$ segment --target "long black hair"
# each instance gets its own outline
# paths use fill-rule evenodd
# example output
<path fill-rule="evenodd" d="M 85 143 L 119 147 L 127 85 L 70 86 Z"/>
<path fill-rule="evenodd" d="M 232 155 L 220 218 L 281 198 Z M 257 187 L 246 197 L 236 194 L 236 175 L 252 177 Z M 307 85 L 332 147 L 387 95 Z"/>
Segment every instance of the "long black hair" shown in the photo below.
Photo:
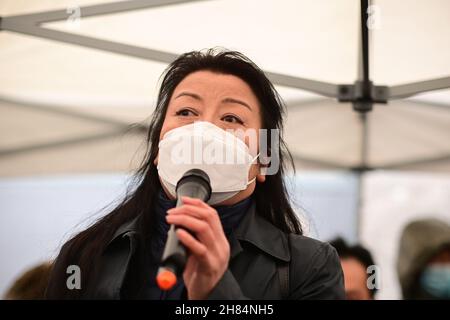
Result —
<path fill-rule="evenodd" d="M 268 220 L 281 230 L 287 233 L 303 234 L 301 225 L 289 201 L 283 178 L 283 174 L 287 164 L 293 165 L 292 158 L 282 138 L 283 122 L 285 107 L 282 100 L 271 83 L 262 71 L 249 59 L 241 53 L 234 51 L 210 49 L 204 51 L 194 51 L 183 54 L 168 66 L 164 73 L 155 110 L 150 121 L 147 139 L 147 148 L 145 157 L 135 175 L 136 185 L 113 210 L 90 227 L 78 234 L 68 241 L 64 247 L 64 257 L 58 257 L 60 263 L 67 266 L 73 264 L 78 265 L 83 272 L 82 283 L 82 288 L 86 288 L 87 284 L 95 272 L 96 262 L 118 228 L 123 224 L 141 215 L 141 231 L 145 234 L 150 232 L 155 198 L 161 187 L 154 161 L 158 153 L 158 144 L 162 127 L 170 99 L 176 87 L 185 77 L 194 72 L 204 70 L 237 76 L 248 84 L 259 101 L 262 115 L 262 129 L 279 129 L 279 150 L 268 150 L 272 152 L 278 152 L 279 169 L 274 175 L 267 175 L 265 183 L 257 183 L 253 196 L 256 206 L 256 212 Z M 58 282 L 57 287 L 61 288 L 56 295 L 61 298 L 77 295 L 79 290 L 69 290 L 65 287 L 67 274 L 61 273 L 53 275 L 51 282 Z M 270 147 L 270 130 L 268 130 L 267 140 Z"/>

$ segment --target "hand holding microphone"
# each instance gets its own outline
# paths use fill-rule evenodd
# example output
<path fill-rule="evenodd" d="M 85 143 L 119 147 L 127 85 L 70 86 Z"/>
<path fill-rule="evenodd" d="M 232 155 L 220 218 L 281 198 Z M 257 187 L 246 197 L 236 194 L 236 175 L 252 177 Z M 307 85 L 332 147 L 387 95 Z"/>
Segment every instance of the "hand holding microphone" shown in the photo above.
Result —
<path fill-rule="evenodd" d="M 255 181 L 256 177 L 249 180 L 249 172 L 258 155 L 252 154 L 245 142 L 233 134 L 207 121 L 197 121 L 190 124 L 173 129 L 165 133 L 163 139 L 159 142 L 158 165 L 158 172 L 161 183 L 167 192 L 177 198 L 177 207 L 168 211 L 167 222 L 172 225 L 169 231 L 161 266 L 158 271 L 157 282 L 161 289 L 170 290 L 182 273 L 188 292 L 188 299 L 202 299 L 207 297 L 209 293 L 221 278 L 228 267 L 230 252 L 230 247 L 218 215 L 217 211 L 205 202 L 212 204 L 222 203 L 246 189 Z M 195 148 L 204 148 L 206 145 L 211 150 L 224 150 L 223 155 L 230 155 L 237 162 L 215 161 L 209 162 L 205 161 L 193 162 L 190 156 Z M 189 150 L 188 157 L 179 157 L 180 147 L 184 150 Z M 199 149 L 198 151 L 205 157 L 205 150 Z M 190 254 L 186 258 L 186 248 Z M 199 138 L 202 143 L 197 145 Z"/>
<path fill-rule="evenodd" d="M 192 169 L 185 173 L 177 185 L 177 207 L 168 211 L 167 221 L 171 226 L 159 271 L 157 277 L 157 282 L 161 289 L 170 290 L 182 273 L 187 289 L 189 299 L 204 299 L 217 283 L 227 269 L 230 251 L 229 244 L 224 233 L 217 211 L 204 202 L 208 200 L 211 191 L 208 176 L 202 170 Z M 186 248 L 190 254 L 186 257 Z"/>

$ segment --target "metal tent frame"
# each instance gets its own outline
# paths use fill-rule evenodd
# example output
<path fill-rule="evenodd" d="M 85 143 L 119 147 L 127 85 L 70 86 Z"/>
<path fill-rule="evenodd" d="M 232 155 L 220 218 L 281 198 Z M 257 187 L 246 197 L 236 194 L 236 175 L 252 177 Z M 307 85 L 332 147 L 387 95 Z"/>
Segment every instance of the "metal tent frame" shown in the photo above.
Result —
<path fill-rule="evenodd" d="M 358 79 L 352 84 L 336 84 L 308 79 L 272 72 L 265 72 L 268 77 L 274 84 L 286 87 L 308 91 L 326 97 L 336 99 L 340 102 L 352 103 L 354 110 L 359 113 L 362 126 L 361 155 L 361 166 L 343 168 L 340 164 L 327 160 L 306 158 L 299 154 L 294 154 L 294 159 L 320 165 L 360 172 L 372 170 L 367 164 L 368 134 L 367 113 L 373 109 L 374 104 L 381 103 L 385 104 L 392 100 L 410 97 L 420 93 L 443 89 L 450 88 L 450 76 L 442 78 L 409 83 L 393 86 L 374 85 L 370 78 L 369 67 L 369 29 L 367 25 L 368 17 L 369 0 L 360 0 L 360 30 L 358 73 Z M 156 62 L 170 63 L 179 56 L 175 53 L 136 46 L 51 29 L 41 26 L 45 23 L 66 20 L 70 13 L 65 10 L 55 10 L 29 14 L 0 17 L 0 31 L 8 31 L 109 52 Z M 81 7 L 82 17 L 90 17 L 152 8 L 206 0 L 131 0 Z M 109 137 L 107 133 L 98 136 L 88 137 L 39 146 L 33 146 L 33 150 L 52 147 Z M 418 159 L 404 164 L 406 165 L 431 162 L 450 159 L 450 154 L 434 159 Z M 5 156 L 26 150 L 0 150 L 0 156 Z M 402 166 L 400 162 L 382 167 L 387 169 Z M 119 132 L 114 131 L 109 134 L 114 135 Z M 100 121 L 109 121 L 106 119 L 96 119 Z M 142 128 L 138 132 L 142 132 Z"/>

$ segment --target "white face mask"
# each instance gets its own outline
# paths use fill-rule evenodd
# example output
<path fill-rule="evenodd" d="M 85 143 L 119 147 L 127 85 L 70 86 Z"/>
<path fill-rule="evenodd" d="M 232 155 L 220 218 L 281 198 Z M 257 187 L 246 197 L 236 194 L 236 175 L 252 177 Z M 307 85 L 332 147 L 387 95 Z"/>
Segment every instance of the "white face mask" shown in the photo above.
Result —
<path fill-rule="evenodd" d="M 159 143 L 159 152 L 157 169 L 163 185 L 172 196 L 176 197 L 176 184 L 186 171 L 195 168 L 200 169 L 207 173 L 211 183 L 212 193 L 208 203 L 212 205 L 222 202 L 232 197 L 252 183 L 255 178 L 248 182 L 248 176 L 251 165 L 258 156 L 253 157 L 245 143 L 233 134 L 222 129 L 209 122 L 200 121 L 168 131 Z"/>

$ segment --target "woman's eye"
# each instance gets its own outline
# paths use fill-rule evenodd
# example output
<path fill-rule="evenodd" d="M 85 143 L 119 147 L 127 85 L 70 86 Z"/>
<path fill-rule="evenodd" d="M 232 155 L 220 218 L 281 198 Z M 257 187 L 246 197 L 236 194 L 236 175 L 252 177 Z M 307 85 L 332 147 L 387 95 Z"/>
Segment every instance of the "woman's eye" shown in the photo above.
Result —
<path fill-rule="evenodd" d="M 236 116 L 232 115 L 227 115 L 223 117 L 222 120 L 227 122 L 234 123 L 243 124 L 243 121 Z"/>
<path fill-rule="evenodd" d="M 184 117 L 189 116 L 195 115 L 197 114 L 193 111 L 189 109 L 185 109 L 187 108 L 183 109 L 182 109 L 176 112 L 177 117 L 178 116 L 182 116 Z"/>

